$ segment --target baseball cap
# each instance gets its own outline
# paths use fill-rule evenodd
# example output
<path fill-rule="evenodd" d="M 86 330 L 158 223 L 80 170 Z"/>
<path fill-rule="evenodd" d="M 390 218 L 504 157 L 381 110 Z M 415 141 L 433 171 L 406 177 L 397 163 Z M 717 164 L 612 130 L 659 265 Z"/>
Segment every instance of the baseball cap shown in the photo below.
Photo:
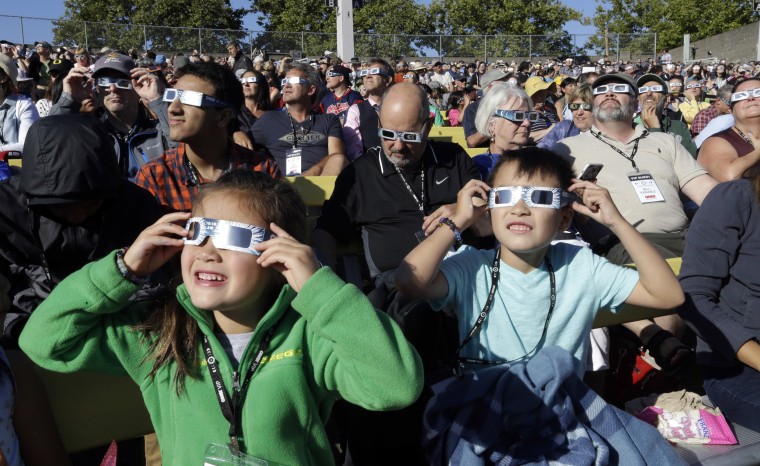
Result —
<path fill-rule="evenodd" d="M 52 61 L 49 65 L 49 72 L 57 72 L 61 75 L 67 75 L 70 70 L 74 67 L 74 63 L 68 60 L 64 59 L 57 59 Z"/>
<path fill-rule="evenodd" d="M 165 55 L 159 54 L 160 55 L 156 55 L 154 62 L 157 65 L 162 65 L 166 63 L 166 59 Z"/>
<path fill-rule="evenodd" d="M 668 89 L 668 84 L 666 84 L 664 80 L 659 76 L 654 74 L 645 74 L 640 77 L 636 82 L 637 88 L 642 87 L 645 83 L 653 81 L 657 82 L 659 85 L 663 86 L 665 93 Z"/>
<path fill-rule="evenodd" d="M 102 72 L 102 71 L 111 70 L 117 71 L 127 77 L 131 77 L 131 70 L 136 66 L 130 57 L 116 53 L 110 53 L 95 61 L 93 75 L 95 76 Z"/>
<path fill-rule="evenodd" d="M 338 73 L 344 76 L 346 80 L 346 81 L 350 81 L 351 70 L 341 65 L 336 65 L 329 69 L 333 72 Z"/>
<path fill-rule="evenodd" d="M 638 94 L 638 87 L 633 79 L 630 75 L 623 73 L 612 73 L 608 74 L 605 74 L 596 79 L 592 86 L 592 90 L 602 85 L 607 84 L 611 82 L 621 82 L 630 85 L 634 92 L 634 94 Z"/>

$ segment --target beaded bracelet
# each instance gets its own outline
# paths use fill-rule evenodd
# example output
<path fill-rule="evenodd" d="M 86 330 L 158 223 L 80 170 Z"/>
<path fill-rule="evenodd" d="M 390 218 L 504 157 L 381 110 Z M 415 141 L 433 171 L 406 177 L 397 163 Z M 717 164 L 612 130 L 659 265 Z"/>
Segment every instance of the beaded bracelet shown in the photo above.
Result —
<path fill-rule="evenodd" d="M 127 247 L 116 250 L 116 264 L 122 276 L 129 281 L 135 284 L 143 285 L 149 282 L 148 277 L 139 277 L 133 273 L 129 271 L 124 261 L 124 256 L 128 249 Z"/>
<path fill-rule="evenodd" d="M 441 217 L 437 226 L 439 228 L 444 225 L 448 226 L 451 229 L 455 236 L 454 248 L 457 249 L 462 245 L 462 237 L 460 231 L 454 222 L 450 219 L 445 217 Z"/>

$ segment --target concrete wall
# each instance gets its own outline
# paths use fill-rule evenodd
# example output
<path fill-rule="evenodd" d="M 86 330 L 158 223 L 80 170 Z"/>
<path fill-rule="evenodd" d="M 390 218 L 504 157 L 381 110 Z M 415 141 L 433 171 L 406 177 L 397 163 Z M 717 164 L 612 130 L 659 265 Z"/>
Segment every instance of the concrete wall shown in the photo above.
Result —
<path fill-rule="evenodd" d="M 696 54 L 697 59 L 715 58 L 724 59 L 729 63 L 745 63 L 751 60 L 758 60 L 758 40 L 760 33 L 760 22 L 756 22 L 745 26 L 697 41 L 692 41 L 690 45 L 698 47 Z M 683 46 L 669 50 L 672 56 L 674 61 L 683 60 L 684 55 Z M 688 60 L 692 59 L 691 52 L 689 49 L 688 54 Z M 708 55 L 708 51 L 712 52 L 712 55 Z"/>

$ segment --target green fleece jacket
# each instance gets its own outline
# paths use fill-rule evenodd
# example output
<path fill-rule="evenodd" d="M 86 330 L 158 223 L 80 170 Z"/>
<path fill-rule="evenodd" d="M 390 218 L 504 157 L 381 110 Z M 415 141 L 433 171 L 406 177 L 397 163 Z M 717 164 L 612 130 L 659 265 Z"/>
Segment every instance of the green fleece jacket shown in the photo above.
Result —
<path fill-rule="evenodd" d="M 371 410 L 390 410 L 402 408 L 414 402 L 422 390 L 422 366 L 419 356 L 390 318 L 375 310 L 359 289 L 343 282 L 327 267 L 318 270 L 297 295 L 289 286 L 285 285 L 275 303 L 259 323 L 240 361 L 240 368 L 248 368 L 261 340 L 272 325 L 277 324 L 270 347 L 242 397 L 241 431 L 241 450 L 272 465 L 325 465 L 334 463 L 324 426 L 334 402 L 340 398 Z M 178 396 L 172 381 L 176 364 L 163 365 L 154 378 L 149 377 L 152 361 L 144 362 L 149 342 L 134 328 L 151 308 L 152 302 L 130 303 L 129 298 L 139 287 L 120 276 L 113 254 L 89 264 L 63 281 L 31 316 L 20 338 L 20 347 L 39 365 L 52 371 L 69 372 L 85 370 L 116 374 L 128 374 L 139 386 L 158 438 L 164 464 L 181 466 L 203 464 L 204 452 L 209 443 L 227 444 L 229 425 L 221 411 L 200 344 L 197 350 L 200 363 L 196 378 L 185 377 L 185 390 Z M 208 337 L 228 391 L 232 388 L 233 366 L 213 332 L 214 324 L 212 313 L 194 307 L 184 286 L 179 286 L 176 297 Z"/>

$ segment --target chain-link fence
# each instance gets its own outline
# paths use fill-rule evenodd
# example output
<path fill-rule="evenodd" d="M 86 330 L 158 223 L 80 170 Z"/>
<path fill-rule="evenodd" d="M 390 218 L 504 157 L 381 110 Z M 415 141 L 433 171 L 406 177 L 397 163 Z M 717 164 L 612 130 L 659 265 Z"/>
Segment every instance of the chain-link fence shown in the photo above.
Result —
<path fill-rule="evenodd" d="M 189 53 L 196 50 L 201 53 L 221 54 L 226 52 L 226 44 L 233 39 L 239 41 L 245 50 L 263 49 L 277 53 L 298 53 L 305 57 L 322 55 L 325 50 L 337 50 L 337 38 L 335 33 L 258 31 L 252 30 L 231 30 L 111 23 L 102 23 L 0 15 L 0 28 L 5 39 L 23 43 L 46 39 L 63 46 L 84 46 L 93 52 L 105 47 L 127 50 L 136 49 Z M 500 59 L 519 61 L 582 55 L 607 56 L 611 60 L 635 60 L 656 57 L 657 37 L 656 33 L 635 35 L 610 34 L 605 37 L 561 33 L 554 35 L 469 35 L 463 36 L 441 35 L 370 34 L 356 33 L 354 37 L 355 55 L 363 57 L 373 56 L 495 60 Z M 38 31 L 47 31 L 48 37 L 39 37 Z"/>

